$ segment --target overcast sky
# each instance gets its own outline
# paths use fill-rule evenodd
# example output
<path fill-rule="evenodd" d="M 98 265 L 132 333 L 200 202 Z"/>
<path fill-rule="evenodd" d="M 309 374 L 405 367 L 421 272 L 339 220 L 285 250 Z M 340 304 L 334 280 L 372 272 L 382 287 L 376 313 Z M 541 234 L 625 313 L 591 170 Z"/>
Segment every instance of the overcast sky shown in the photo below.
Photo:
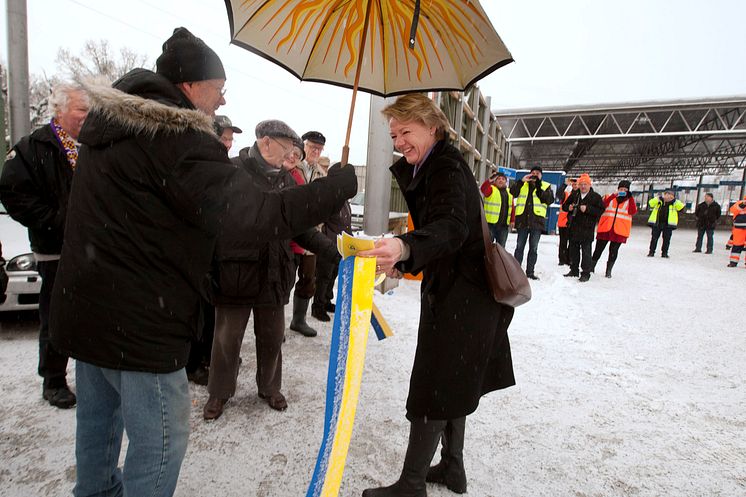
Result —
<path fill-rule="evenodd" d="M 485 0 L 481 2 L 516 62 L 498 70 L 479 83 L 483 93 L 492 97 L 492 107 L 497 109 L 746 95 L 746 28 L 746 2 L 741 0 L 630 0 L 612 2 L 607 0 Z M 300 134 L 312 128 L 322 131 L 328 138 L 326 154 L 337 161 L 344 141 L 351 91 L 331 86 L 298 82 L 295 77 L 267 61 L 229 43 L 230 34 L 224 0 L 28 0 L 29 63 L 31 73 L 57 73 L 56 57 L 59 47 L 78 53 L 86 40 L 106 39 L 114 49 L 126 46 L 148 57 L 152 65 L 175 27 L 183 25 L 205 40 L 222 58 L 228 75 L 226 105 L 219 112 L 229 115 L 235 124 L 245 129 L 233 150 L 253 143 L 253 128 L 258 121 L 271 118 L 283 119 Z M 364 94 L 359 94 L 351 144 L 351 162 L 365 163 L 369 98 Z M 3 7 L 1 33 L 3 62 L 7 61 L 6 11 Z"/>

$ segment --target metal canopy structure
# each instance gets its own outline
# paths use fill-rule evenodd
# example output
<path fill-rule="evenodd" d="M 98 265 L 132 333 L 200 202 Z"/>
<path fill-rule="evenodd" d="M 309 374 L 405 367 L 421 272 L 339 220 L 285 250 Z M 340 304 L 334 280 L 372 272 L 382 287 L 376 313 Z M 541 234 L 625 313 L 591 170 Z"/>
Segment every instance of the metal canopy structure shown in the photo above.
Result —
<path fill-rule="evenodd" d="M 664 181 L 699 178 L 703 175 L 728 175 L 746 166 L 746 96 L 693 100 L 647 102 L 623 104 L 493 111 L 507 139 L 512 167 L 518 168 L 539 165 L 546 170 L 563 170 L 567 172 L 588 173 L 596 180 L 613 181 L 623 178 L 633 178 L 637 180 Z"/>

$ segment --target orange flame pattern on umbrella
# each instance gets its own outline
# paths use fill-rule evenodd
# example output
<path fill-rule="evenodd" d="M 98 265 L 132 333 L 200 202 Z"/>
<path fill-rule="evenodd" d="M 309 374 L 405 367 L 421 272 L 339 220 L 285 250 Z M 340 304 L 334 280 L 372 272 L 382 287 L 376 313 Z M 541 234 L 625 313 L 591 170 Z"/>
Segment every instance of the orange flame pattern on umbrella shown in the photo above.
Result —
<path fill-rule="evenodd" d="M 415 4 L 414 0 L 244 0 L 233 3 L 231 22 L 234 42 L 282 65 L 301 79 L 351 86 L 360 50 L 360 38 L 363 32 L 367 1 L 373 2 L 369 22 L 360 88 L 371 92 L 385 95 L 420 89 L 462 89 L 478 76 L 494 68 L 496 59 L 503 64 L 513 60 L 478 2 L 473 0 L 422 0 L 414 48 L 409 49 L 409 39 Z M 469 69 L 461 76 L 463 66 Z"/>

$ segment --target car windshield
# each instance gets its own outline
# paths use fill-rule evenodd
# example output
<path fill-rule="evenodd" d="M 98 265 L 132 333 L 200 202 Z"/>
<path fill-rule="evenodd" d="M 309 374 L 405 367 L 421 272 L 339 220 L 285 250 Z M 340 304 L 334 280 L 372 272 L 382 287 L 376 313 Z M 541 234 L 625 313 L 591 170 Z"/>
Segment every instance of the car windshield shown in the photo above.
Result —
<path fill-rule="evenodd" d="M 364 205 L 364 203 L 365 191 L 359 191 L 350 201 L 350 203 L 354 205 Z"/>

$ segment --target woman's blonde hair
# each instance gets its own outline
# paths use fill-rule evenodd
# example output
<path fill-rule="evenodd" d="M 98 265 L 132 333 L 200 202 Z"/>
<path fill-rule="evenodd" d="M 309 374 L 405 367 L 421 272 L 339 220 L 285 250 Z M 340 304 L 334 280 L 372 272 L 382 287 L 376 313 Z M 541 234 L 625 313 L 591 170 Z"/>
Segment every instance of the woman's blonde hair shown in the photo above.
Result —
<path fill-rule="evenodd" d="M 381 112 L 389 120 L 393 118 L 401 122 L 409 122 L 414 121 L 419 122 L 428 127 L 432 126 L 436 128 L 435 135 L 436 139 L 440 140 L 446 137 L 450 124 L 446 116 L 433 100 L 421 93 L 412 93 L 399 96 L 394 103 L 384 108 Z"/>

